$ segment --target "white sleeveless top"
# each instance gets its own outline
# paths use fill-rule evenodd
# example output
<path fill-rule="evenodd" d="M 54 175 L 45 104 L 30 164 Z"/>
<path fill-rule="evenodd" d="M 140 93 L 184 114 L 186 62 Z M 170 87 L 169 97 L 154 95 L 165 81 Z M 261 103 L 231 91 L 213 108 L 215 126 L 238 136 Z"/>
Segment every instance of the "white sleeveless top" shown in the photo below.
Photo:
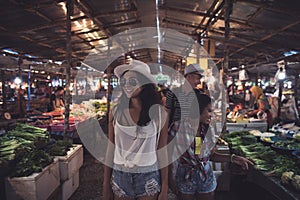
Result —
<path fill-rule="evenodd" d="M 120 124 L 117 119 L 114 126 L 115 132 L 115 140 L 114 163 L 116 164 L 123 165 L 126 167 L 131 168 L 135 166 L 151 166 L 157 162 L 156 147 L 157 149 L 157 128 L 156 123 L 152 120 L 145 126 L 124 126 Z"/>

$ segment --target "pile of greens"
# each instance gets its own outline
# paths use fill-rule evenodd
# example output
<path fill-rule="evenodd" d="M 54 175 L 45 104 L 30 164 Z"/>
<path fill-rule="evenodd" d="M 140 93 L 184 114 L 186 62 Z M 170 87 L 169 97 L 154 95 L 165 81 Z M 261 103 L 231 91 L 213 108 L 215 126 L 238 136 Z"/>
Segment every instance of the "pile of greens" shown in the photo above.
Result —
<path fill-rule="evenodd" d="M 296 174 L 300 174 L 300 167 L 299 160 L 297 160 L 293 157 L 289 155 L 281 155 L 277 153 L 268 146 L 265 146 L 261 143 L 257 141 L 256 137 L 252 135 L 247 131 L 242 131 L 240 132 L 233 132 L 225 135 L 223 138 L 229 145 L 231 152 L 240 155 L 244 156 L 250 159 L 255 162 L 256 168 L 263 171 L 270 172 L 280 177 L 283 173 L 287 171 L 291 171 Z"/>
<path fill-rule="evenodd" d="M 45 150 L 49 155 L 54 156 L 63 156 L 67 154 L 67 150 L 68 152 L 70 148 L 71 147 L 73 146 L 71 141 L 69 140 L 59 140 L 49 145 L 45 148 Z"/>
<path fill-rule="evenodd" d="M 300 143 L 295 140 L 289 140 L 285 141 L 279 141 L 274 144 L 274 146 L 283 148 L 287 149 L 296 150 L 300 150 Z"/>
<path fill-rule="evenodd" d="M 41 144 L 45 144 L 48 142 L 49 138 L 48 132 L 46 130 L 32 126 L 31 126 L 24 124 L 17 124 L 15 128 L 0 137 L 0 165 L 4 164 L 15 159 L 25 152 L 26 153 L 27 151 L 31 151 L 36 148 L 36 146 Z"/>
<path fill-rule="evenodd" d="M 33 173 L 39 172 L 46 166 L 52 163 L 55 156 L 65 156 L 72 145 L 72 141 L 62 140 L 50 140 L 48 132 L 44 129 L 39 128 L 32 126 L 24 124 L 17 124 L 15 129 L 8 132 L 4 135 L 0 136 L 0 166 L 7 167 L 11 168 L 9 176 L 12 177 L 23 177 L 31 175 Z"/>

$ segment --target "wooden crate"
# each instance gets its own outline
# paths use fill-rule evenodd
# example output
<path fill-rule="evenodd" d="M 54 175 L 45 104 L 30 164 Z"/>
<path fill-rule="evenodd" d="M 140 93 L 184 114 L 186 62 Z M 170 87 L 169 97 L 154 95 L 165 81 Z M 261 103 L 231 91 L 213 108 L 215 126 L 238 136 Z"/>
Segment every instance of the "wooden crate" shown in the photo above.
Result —
<path fill-rule="evenodd" d="M 79 171 L 80 168 L 83 164 L 83 149 L 82 145 L 75 145 L 68 151 L 66 156 L 58 156 L 59 165 L 60 177 L 61 181 L 65 181 L 71 178 L 75 173 Z"/>
<path fill-rule="evenodd" d="M 30 176 L 26 177 L 22 177 L 8 178 L 5 180 L 6 198 L 9 200 L 11 199 L 16 200 L 45 200 L 59 187 L 60 183 L 59 167 L 58 160 L 55 160 L 54 162 L 46 167 L 39 173 L 35 173 Z"/>

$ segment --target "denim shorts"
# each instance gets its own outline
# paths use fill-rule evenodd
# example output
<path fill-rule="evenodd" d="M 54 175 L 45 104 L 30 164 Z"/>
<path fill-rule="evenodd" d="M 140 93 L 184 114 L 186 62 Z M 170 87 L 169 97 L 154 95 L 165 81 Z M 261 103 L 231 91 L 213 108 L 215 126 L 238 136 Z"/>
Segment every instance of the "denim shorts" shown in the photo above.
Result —
<path fill-rule="evenodd" d="M 112 174 L 111 184 L 112 186 L 112 190 L 115 196 L 122 197 L 134 198 L 146 196 L 152 196 L 160 192 L 161 188 L 161 182 L 160 173 L 157 169 L 153 171 L 146 172 L 140 173 L 134 173 L 126 171 L 123 167 L 119 165 L 115 165 Z M 155 168 L 157 168 L 156 165 Z"/>
<path fill-rule="evenodd" d="M 216 179 L 213 173 L 212 167 L 210 162 L 207 162 L 204 166 L 205 172 L 206 174 L 205 178 L 201 178 L 203 177 L 199 169 L 194 169 L 193 167 L 184 165 L 180 165 L 178 166 L 175 178 L 176 178 L 177 186 L 180 193 L 190 195 L 190 194 L 203 193 L 208 193 L 213 191 L 216 189 L 217 185 Z M 189 176 L 186 175 L 189 174 Z"/>

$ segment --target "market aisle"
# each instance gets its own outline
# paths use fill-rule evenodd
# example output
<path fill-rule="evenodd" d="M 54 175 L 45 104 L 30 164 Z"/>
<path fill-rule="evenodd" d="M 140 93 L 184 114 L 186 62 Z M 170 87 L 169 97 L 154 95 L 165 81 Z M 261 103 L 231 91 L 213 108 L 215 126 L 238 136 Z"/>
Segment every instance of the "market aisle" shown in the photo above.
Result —
<path fill-rule="evenodd" d="M 101 200 L 102 198 L 102 192 L 103 170 L 103 164 L 97 160 L 85 150 L 84 153 L 84 163 L 82 167 L 80 169 L 80 182 L 79 187 L 76 191 L 71 197 L 70 200 Z M 177 198 L 171 193 L 170 192 L 168 200 L 174 200 Z"/>
<path fill-rule="evenodd" d="M 103 170 L 103 164 L 95 159 L 86 149 L 84 152 L 84 163 L 82 167 L 80 169 L 80 182 L 79 187 L 76 191 L 71 197 L 70 200 L 101 200 L 102 198 L 102 192 Z M 221 192 L 223 193 L 217 193 L 217 199 L 215 200 L 230 200 L 226 197 L 229 195 L 225 192 Z M 170 192 L 169 195 L 169 200 L 176 200 L 176 198 L 174 194 Z"/>
<path fill-rule="evenodd" d="M 90 200 L 101 200 L 102 198 L 102 192 L 103 170 L 103 164 L 99 162 L 91 155 L 85 149 L 84 154 L 84 163 L 82 167 L 80 169 L 80 182 L 79 187 L 76 191 L 71 197 L 70 200 L 83 200 L 81 199 Z"/>
<path fill-rule="evenodd" d="M 86 149 L 84 152 L 84 163 L 80 170 L 80 183 L 79 187 L 76 191 L 71 197 L 70 200 L 102 200 L 102 192 L 103 170 L 103 165 L 100 161 L 95 160 L 93 156 L 92 157 Z M 255 185 L 248 182 L 245 182 L 243 177 L 236 177 L 231 183 L 231 192 L 216 192 L 216 200 L 238 200 L 242 199 L 247 200 L 253 199 L 260 200 L 277 200 L 277 199 L 261 188 Z M 169 193 L 169 200 L 177 200 L 173 193 Z"/>

